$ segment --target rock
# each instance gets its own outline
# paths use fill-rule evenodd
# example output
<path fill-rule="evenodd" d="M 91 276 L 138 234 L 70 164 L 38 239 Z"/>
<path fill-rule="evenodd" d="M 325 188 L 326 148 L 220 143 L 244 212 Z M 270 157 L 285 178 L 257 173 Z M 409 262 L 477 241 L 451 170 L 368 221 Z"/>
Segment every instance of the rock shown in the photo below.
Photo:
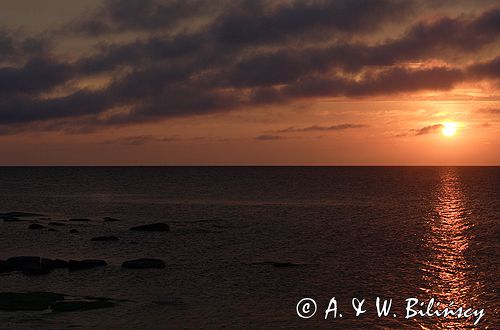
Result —
<path fill-rule="evenodd" d="M 66 224 L 59 222 L 49 222 L 48 225 L 51 226 L 65 226 Z"/>
<path fill-rule="evenodd" d="M 67 295 L 48 292 L 34 292 L 26 293 L 2 292 L 0 295 L 0 310 L 9 312 L 20 311 L 42 311 L 51 310 L 56 313 L 63 312 L 68 312 L 83 311 L 101 308 L 106 308 L 115 306 L 114 302 L 107 298 L 81 297 L 65 296 Z"/>
<path fill-rule="evenodd" d="M 52 307 L 53 312 L 68 312 L 83 311 L 103 308 L 107 308 L 114 307 L 115 303 L 112 302 L 105 298 L 95 298 L 95 300 L 69 301 L 56 302 Z"/>
<path fill-rule="evenodd" d="M 41 258 L 41 263 L 42 267 L 49 269 L 55 269 L 68 268 L 68 262 L 64 260 L 58 259 L 53 260 L 51 259 L 45 258 Z"/>
<path fill-rule="evenodd" d="M 86 260 L 77 261 L 75 260 L 69 260 L 68 265 L 69 270 L 72 271 L 90 269 L 97 267 L 100 267 L 108 265 L 105 261 L 101 260 L 92 259 L 88 259 Z"/>
<path fill-rule="evenodd" d="M 122 265 L 123 268 L 133 269 L 137 269 L 158 268 L 165 268 L 166 266 L 165 262 L 162 260 L 158 259 L 142 258 L 143 259 L 139 259 L 127 261 L 123 262 Z"/>
<path fill-rule="evenodd" d="M 4 222 L 24 222 L 28 220 L 26 220 L 20 219 L 16 217 L 0 217 L 2 218 Z"/>
<path fill-rule="evenodd" d="M 130 228 L 130 230 L 137 231 L 151 231 L 166 232 L 170 230 L 170 227 L 165 223 L 155 223 L 153 224 L 141 225 Z"/>
<path fill-rule="evenodd" d="M 80 232 L 76 229 L 72 229 L 68 232 L 74 234 L 76 233 L 78 233 Z"/>
<path fill-rule="evenodd" d="M 93 241 L 118 241 L 119 239 L 118 237 L 114 236 L 101 236 L 97 237 L 94 237 L 90 240 Z"/>
<path fill-rule="evenodd" d="M 13 269 L 9 264 L 7 261 L 1 260 L 0 261 L 0 273 L 2 273 L 11 272 Z"/>
<path fill-rule="evenodd" d="M 90 220 L 91 219 L 83 218 L 72 218 L 67 221 L 76 222 L 89 222 Z"/>
<path fill-rule="evenodd" d="M 27 228 L 35 230 L 40 229 L 45 229 L 46 227 L 40 224 L 35 224 L 37 223 L 29 225 L 29 227 Z"/>
<path fill-rule="evenodd" d="M 103 218 L 104 222 L 113 222 L 120 221 L 120 220 L 115 218 L 109 217 L 105 217 Z"/>
<path fill-rule="evenodd" d="M 298 267 L 303 267 L 307 265 L 303 264 L 300 264 L 288 262 L 280 262 L 270 261 L 266 261 L 264 262 L 256 262 L 251 264 L 254 265 L 270 265 L 277 268 Z"/>
<path fill-rule="evenodd" d="M 38 217 L 45 216 L 42 214 L 31 213 L 25 212 L 8 212 L 6 213 L 0 213 L 0 217 L 10 217 L 14 218 L 25 217 Z"/>
<path fill-rule="evenodd" d="M 51 232 L 57 232 L 57 230 L 53 228 L 49 228 L 48 231 Z"/>
<path fill-rule="evenodd" d="M 49 309 L 50 306 L 54 304 L 58 301 L 64 300 L 64 295 L 54 293 L 44 292 L 22 293 L 2 292 L 0 295 L 0 310 L 7 311 L 41 311 Z"/>
<path fill-rule="evenodd" d="M 37 256 L 15 256 L 17 257 L 12 257 L 8 259 L 6 261 L 11 268 L 15 270 L 22 270 L 26 268 L 33 267 L 39 267 L 41 264 L 41 258 Z"/>
<path fill-rule="evenodd" d="M 34 276 L 45 275 L 50 273 L 50 269 L 45 268 L 40 265 L 36 266 L 28 266 L 22 269 L 23 274 L 29 276 Z"/>

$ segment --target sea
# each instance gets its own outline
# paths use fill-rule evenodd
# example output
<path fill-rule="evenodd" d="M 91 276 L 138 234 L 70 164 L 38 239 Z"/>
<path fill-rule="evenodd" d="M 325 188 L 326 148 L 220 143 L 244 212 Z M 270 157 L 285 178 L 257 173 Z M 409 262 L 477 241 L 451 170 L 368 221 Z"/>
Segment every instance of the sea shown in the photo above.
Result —
<path fill-rule="evenodd" d="M 0 261 L 16 256 L 38 256 L 62 260 L 102 259 L 108 266 L 76 271 L 57 269 L 45 275 L 28 276 L 18 271 L 0 273 L 0 293 L 52 292 L 73 297 L 104 297 L 114 302 L 112 307 L 56 312 L 50 308 L 42 311 L 0 310 L 0 329 L 220 329 L 313 329 L 443 329 L 500 329 L 500 167 L 0 167 L 0 213 L 23 212 L 38 214 L 19 217 L 19 221 L 0 221 Z M 139 258 L 163 259 L 167 267 L 159 269 L 124 269 L 122 262 Z M 165 222 L 171 227 L 169 232 L 142 232 L 129 230 L 132 226 Z M 470 315 L 436 316 L 432 311 L 446 306 Z M 387 315 L 378 315 L 376 300 L 392 304 Z M 90 241 L 94 236 L 118 236 L 118 241 Z M 37 230 L 27 228 L 35 222 L 45 227 Z M 430 314 L 426 314 L 431 298 L 435 302 Z M 90 221 L 74 222 L 70 218 L 86 218 Z M 106 216 L 120 221 L 103 221 Z M 63 224 L 51 228 L 51 221 Z M 475 325 L 481 309 L 483 314 Z"/>

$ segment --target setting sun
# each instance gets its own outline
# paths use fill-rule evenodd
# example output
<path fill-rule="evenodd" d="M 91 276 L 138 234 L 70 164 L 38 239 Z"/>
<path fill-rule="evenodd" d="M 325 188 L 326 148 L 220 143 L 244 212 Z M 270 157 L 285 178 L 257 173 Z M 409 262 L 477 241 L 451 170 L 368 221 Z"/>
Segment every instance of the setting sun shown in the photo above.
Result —
<path fill-rule="evenodd" d="M 450 137 L 455 135 L 457 131 L 457 125 L 456 123 L 448 122 L 447 123 L 443 123 L 442 134 L 445 136 Z"/>

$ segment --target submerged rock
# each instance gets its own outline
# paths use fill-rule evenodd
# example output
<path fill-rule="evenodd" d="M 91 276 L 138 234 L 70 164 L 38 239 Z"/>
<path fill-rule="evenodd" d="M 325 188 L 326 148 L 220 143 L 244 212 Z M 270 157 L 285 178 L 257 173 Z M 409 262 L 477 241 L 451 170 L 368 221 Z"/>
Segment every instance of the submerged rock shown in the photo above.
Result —
<path fill-rule="evenodd" d="M 155 224 L 151 224 L 141 225 L 130 228 L 130 230 L 137 231 L 152 231 L 165 232 L 170 230 L 170 227 L 165 223 L 153 223 Z"/>
<path fill-rule="evenodd" d="M 101 236 L 97 237 L 94 237 L 90 240 L 93 241 L 118 241 L 119 239 L 118 237 L 114 236 Z"/>
<path fill-rule="evenodd" d="M 35 229 L 36 230 L 41 229 L 45 229 L 46 227 L 40 224 L 35 223 L 28 226 L 30 227 L 27 228 L 31 229 Z"/>
<path fill-rule="evenodd" d="M 123 268 L 134 269 L 138 269 L 157 268 L 165 268 L 166 266 L 165 262 L 163 260 L 157 259 L 145 258 L 141 258 L 143 259 L 138 259 L 127 261 L 121 264 Z"/>
<path fill-rule="evenodd" d="M 68 269 L 71 271 L 81 270 L 92 269 L 92 268 L 106 266 L 107 264 L 106 262 L 102 260 L 92 259 L 87 259 L 79 261 L 75 260 L 69 260 L 68 265 Z"/>

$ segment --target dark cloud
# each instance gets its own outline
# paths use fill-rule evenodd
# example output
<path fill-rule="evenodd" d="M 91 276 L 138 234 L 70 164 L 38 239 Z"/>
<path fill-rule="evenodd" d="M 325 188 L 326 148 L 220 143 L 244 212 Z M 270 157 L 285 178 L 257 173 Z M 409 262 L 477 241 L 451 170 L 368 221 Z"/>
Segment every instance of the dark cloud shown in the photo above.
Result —
<path fill-rule="evenodd" d="M 97 35 L 135 30 L 157 30 L 174 26 L 179 22 L 207 11 L 211 5 L 211 1 L 193 0 L 106 0 L 103 6 L 96 12 L 92 13 L 92 17 L 76 23 L 74 27 L 76 31 L 83 32 L 90 35 Z"/>
<path fill-rule="evenodd" d="M 241 1 L 232 6 L 215 21 L 212 31 L 219 42 L 230 44 L 248 44 L 270 42 L 281 42 L 299 34 L 313 31 L 323 33 L 342 32 L 353 33 L 375 29 L 389 20 L 400 19 L 407 13 L 414 3 L 410 1 L 401 1 L 385 0 L 377 1 L 363 0 L 353 1 L 341 0 L 339 1 L 302 1 L 280 2 L 273 7 L 265 5 L 273 2 L 263 1 Z"/>
<path fill-rule="evenodd" d="M 275 132 L 279 133 L 300 132 L 328 131 L 340 131 L 350 129 L 365 128 L 369 127 L 367 126 L 369 125 L 359 124 L 345 123 L 347 124 L 343 124 L 327 126 L 314 125 L 300 128 L 292 126 Z"/>
<path fill-rule="evenodd" d="M 137 136 L 129 136 L 110 140 L 106 140 L 101 142 L 103 144 L 117 144 L 131 146 L 138 146 L 150 143 L 167 142 L 174 142 L 183 140 L 180 137 L 176 136 L 165 137 L 161 137 L 150 135 L 141 135 Z"/>
<path fill-rule="evenodd" d="M 434 124 L 432 125 L 427 126 L 417 129 L 415 129 L 411 130 L 414 135 L 417 136 L 429 134 L 437 133 L 441 131 L 443 127 L 443 125 L 441 124 Z"/>
<path fill-rule="evenodd" d="M 93 35 L 122 32 L 137 35 L 137 40 L 120 42 L 108 37 L 106 43 L 96 43 L 95 53 L 70 59 L 47 50 L 49 43 L 45 38 L 31 38 L 0 29 L 0 125 L 19 125 L 26 128 L 29 123 L 53 122 L 61 124 L 66 131 L 71 121 L 84 129 L 157 120 L 174 117 L 209 114 L 272 104 L 287 104 L 299 99 L 322 97 L 362 97 L 432 90 L 450 90 L 460 82 L 498 79 L 500 71 L 500 58 L 494 54 L 500 33 L 500 8 L 493 8 L 473 16 L 465 14 L 450 17 L 436 14 L 432 20 L 424 17 L 412 24 L 405 24 L 404 20 L 414 7 L 414 2 L 390 0 L 374 1 L 211 1 L 109 0 L 91 16 L 81 21 L 72 23 L 71 29 Z M 96 75 L 106 76 L 111 83 L 95 91 L 76 87 L 81 79 L 91 78 Z M 390 39 L 377 37 L 372 34 L 385 25 L 398 21 L 403 27 L 401 35 Z M 354 128 L 337 126 L 328 127 L 316 126 L 290 129 L 306 131 L 336 130 Z M 490 46 L 488 53 L 493 59 L 478 63 L 477 57 L 485 46 Z M 431 59 L 446 62 L 442 65 L 417 65 Z"/>
<path fill-rule="evenodd" d="M 49 59 L 37 58 L 33 58 L 20 68 L 6 67 L 0 68 L 0 96 L 11 96 L 17 94 L 33 94 L 53 88 L 55 86 L 64 82 L 72 76 L 72 67 L 66 64 L 55 62 Z"/>
<path fill-rule="evenodd" d="M 470 74 L 479 78 L 486 79 L 500 79 L 500 56 L 499 56 L 489 61 L 475 64 L 470 66 L 468 70 L 469 74 Z"/>

